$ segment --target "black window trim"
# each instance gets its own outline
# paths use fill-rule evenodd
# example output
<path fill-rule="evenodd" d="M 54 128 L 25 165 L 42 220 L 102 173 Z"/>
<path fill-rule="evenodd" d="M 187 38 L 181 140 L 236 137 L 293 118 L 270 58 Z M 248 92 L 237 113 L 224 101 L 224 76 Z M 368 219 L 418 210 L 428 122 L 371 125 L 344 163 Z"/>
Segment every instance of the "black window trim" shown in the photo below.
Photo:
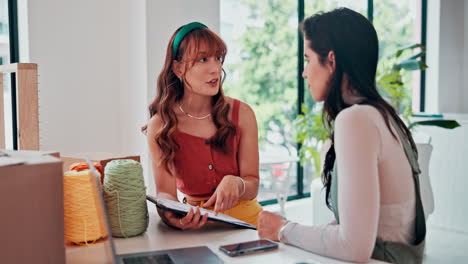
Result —
<path fill-rule="evenodd" d="M 9 45 L 10 61 L 2 61 L 2 63 L 8 63 L 10 64 L 19 62 L 19 44 L 18 21 L 17 0 L 8 0 L 7 6 L 8 6 Z M 17 102 L 16 79 L 16 73 L 10 73 L 11 96 L 12 118 L 12 127 L 13 147 L 14 151 L 18 149 L 17 112 Z"/>

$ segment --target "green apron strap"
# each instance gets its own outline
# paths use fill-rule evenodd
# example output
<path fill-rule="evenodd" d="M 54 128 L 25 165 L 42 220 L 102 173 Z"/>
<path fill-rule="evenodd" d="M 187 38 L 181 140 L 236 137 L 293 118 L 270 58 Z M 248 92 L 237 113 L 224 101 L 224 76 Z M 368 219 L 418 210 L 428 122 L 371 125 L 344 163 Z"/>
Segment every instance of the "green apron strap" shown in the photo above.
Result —
<path fill-rule="evenodd" d="M 417 150 L 413 149 L 412 145 L 416 146 L 413 140 L 410 137 L 410 143 L 407 139 L 396 122 L 393 118 L 389 118 L 392 125 L 397 132 L 404 148 L 407 157 L 410 163 L 413 173 L 414 183 L 415 187 L 416 201 L 416 210 L 415 229 L 416 237 L 413 245 L 417 245 L 424 241 L 426 234 L 426 224 L 424 211 L 422 203 L 420 191 L 419 174 L 421 173 L 417 159 Z"/>
<path fill-rule="evenodd" d="M 334 213 L 335 219 L 338 225 L 340 222 L 338 208 L 338 186 L 337 167 L 337 163 L 335 160 L 333 168 L 331 172 L 331 176 L 330 197 L 331 211 Z"/>

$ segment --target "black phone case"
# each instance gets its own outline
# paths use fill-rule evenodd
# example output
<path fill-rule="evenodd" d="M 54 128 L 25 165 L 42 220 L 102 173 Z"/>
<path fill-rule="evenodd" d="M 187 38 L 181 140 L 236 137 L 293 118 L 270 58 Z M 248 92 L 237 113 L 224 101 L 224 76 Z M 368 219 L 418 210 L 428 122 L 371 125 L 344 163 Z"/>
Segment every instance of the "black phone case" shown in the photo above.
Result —
<path fill-rule="evenodd" d="M 222 246 L 219 247 L 219 250 L 231 257 L 255 253 L 259 253 L 261 252 L 273 250 L 278 248 L 278 244 L 274 243 L 275 244 L 271 244 L 258 247 L 247 248 L 245 249 L 232 251 L 228 250 Z"/>

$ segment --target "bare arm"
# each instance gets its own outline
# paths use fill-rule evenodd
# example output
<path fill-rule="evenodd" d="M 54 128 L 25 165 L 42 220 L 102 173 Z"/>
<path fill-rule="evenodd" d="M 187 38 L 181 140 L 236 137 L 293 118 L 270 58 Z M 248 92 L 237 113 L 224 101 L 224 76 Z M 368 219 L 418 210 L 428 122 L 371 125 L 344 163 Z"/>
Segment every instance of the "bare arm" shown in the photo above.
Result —
<path fill-rule="evenodd" d="M 170 164 L 169 168 L 172 173 L 172 175 L 167 171 L 161 162 L 161 150 L 155 140 L 157 131 L 162 127 L 162 120 L 156 115 L 149 120 L 147 131 L 147 139 L 149 150 L 151 163 L 155 179 L 157 195 L 158 197 L 171 200 L 178 201 L 177 194 L 176 181 L 173 164 Z M 158 209 L 158 213 L 163 221 L 168 225 L 181 229 L 198 228 L 202 227 L 207 221 L 207 214 L 201 216 L 199 210 L 191 211 L 183 218 L 178 217 L 171 212 L 163 211 Z"/>
<path fill-rule="evenodd" d="M 245 192 L 240 198 L 240 200 L 249 200 L 254 199 L 258 195 L 259 179 L 259 161 L 258 138 L 258 129 L 255 114 L 251 108 L 251 107 L 244 103 L 240 103 L 239 124 L 241 135 L 238 160 L 239 159 L 240 178 L 244 179 L 246 185 Z"/>
<path fill-rule="evenodd" d="M 246 103 L 241 103 L 239 113 L 239 129 L 240 137 L 238 159 L 240 175 L 227 175 L 223 177 L 215 192 L 204 205 L 204 207 L 214 206 L 214 211 L 216 212 L 228 210 L 236 205 L 239 200 L 250 200 L 255 198 L 258 194 L 259 178 L 258 130 L 255 115 L 252 109 Z"/>
<path fill-rule="evenodd" d="M 175 176 L 173 170 L 173 165 L 170 166 L 172 171 L 173 175 L 167 172 L 161 162 L 161 150 L 156 142 L 156 134 L 162 126 L 162 120 L 156 115 L 150 119 L 148 124 L 147 133 L 147 141 L 149 149 L 150 157 L 151 164 L 156 185 L 156 189 L 158 197 L 159 197 L 171 200 L 178 201 L 177 196 L 176 183 Z"/>

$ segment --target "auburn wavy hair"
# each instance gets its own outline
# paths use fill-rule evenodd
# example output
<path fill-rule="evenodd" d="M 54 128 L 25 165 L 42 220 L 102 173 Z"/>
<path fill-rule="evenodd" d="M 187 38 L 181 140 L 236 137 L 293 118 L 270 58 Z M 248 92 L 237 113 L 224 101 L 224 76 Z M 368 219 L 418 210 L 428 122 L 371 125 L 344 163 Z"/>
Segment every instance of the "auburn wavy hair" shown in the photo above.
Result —
<path fill-rule="evenodd" d="M 164 66 L 157 80 L 157 93 L 156 97 L 149 107 L 150 118 L 158 114 L 162 120 L 163 125 L 156 134 L 155 141 L 161 150 L 162 156 L 160 163 L 164 166 L 165 170 L 171 174 L 170 166 L 174 159 L 176 153 L 180 147 L 174 139 L 174 134 L 177 130 L 178 120 L 174 109 L 174 105 L 178 104 L 182 99 L 184 95 L 184 83 L 186 83 L 185 72 L 180 80 L 173 71 L 173 64 L 174 64 L 172 47 L 174 39 L 177 33 L 182 27 L 180 27 L 172 36 L 168 44 Z M 203 57 L 212 57 L 213 56 L 225 58 L 227 51 L 227 47 L 223 40 L 216 34 L 208 28 L 197 28 L 188 33 L 181 42 L 175 60 L 187 64 L 186 72 L 199 60 Z M 223 76 L 222 76 L 218 93 L 212 97 L 212 117 L 217 130 L 215 134 L 208 142 L 215 150 L 225 153 L 232 151 L 227 144 L 228 137 L 236 135 L 236 128 L 231 122 L 228 117 L 230 106 L 226 100 L 223 92 L 222 85 L 226 75 L 223 68 Z M 144 126 L 141 131 L 146 132 L 147 126 Z M 202 56 L 200 53 L 201 47 L 205 53 Z"/>

